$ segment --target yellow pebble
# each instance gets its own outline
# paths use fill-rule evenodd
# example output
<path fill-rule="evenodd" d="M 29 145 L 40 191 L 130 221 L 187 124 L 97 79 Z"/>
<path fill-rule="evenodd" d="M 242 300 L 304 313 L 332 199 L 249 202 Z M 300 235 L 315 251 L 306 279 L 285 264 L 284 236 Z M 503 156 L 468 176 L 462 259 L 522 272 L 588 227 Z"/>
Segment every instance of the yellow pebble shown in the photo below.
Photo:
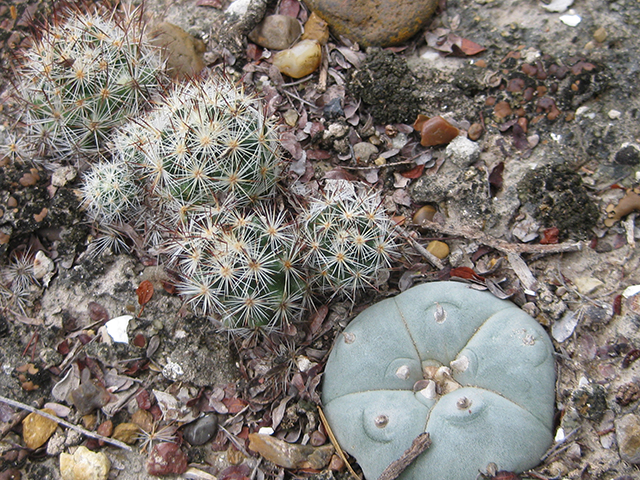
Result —
<path fill-rule="evenodd" d="M 429 243 L 427 247 L 427 251 L 435 256 L 440 259 L 443 259 L 447 257 L 450 251 L 449 246 L 445 243 L 440 241 L 434 240 Z"/>

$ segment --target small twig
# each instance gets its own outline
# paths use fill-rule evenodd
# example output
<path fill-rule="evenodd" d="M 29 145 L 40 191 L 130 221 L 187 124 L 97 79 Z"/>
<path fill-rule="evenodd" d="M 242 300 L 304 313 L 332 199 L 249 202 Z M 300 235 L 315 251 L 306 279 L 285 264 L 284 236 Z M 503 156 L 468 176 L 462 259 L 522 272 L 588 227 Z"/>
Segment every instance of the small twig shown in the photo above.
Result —
<path fill-rule="evenodd" d="M 626 231 L 626 239 L 628 244 L 633 248 L 635 248 L 635 224 L 636 212 L 631 212 L 627 217 L 627 219 L 622 223 Z"/>
<path fill-rule="evenodd" d="M 328 435 L 330 440 L 334 447 L 336 452 L 342 460 L 346 466 L 352 476 L 356 480 L 361 480 L 359 476 L 355 472 L 348 461 L 333 432 L 331 428 L 321 407 L 317 406 L 320 418 L 325 430 Z"/>
<path fill-rule="evenodd" d="M 430 447 L 431 442 L 429 433 L 425 432 L 416 437 L 413 441 L 411 446 L 406 450 L 399 459 L 391 463 L 382 473 L 377 480 L 394 480 L 421 454 Z"/>
<path fill-rule="evenodd" d="M 444 265 L 439 258 L 432 254 L 417 241 L 412 237 L 410 233 L 401 227 L 396 225 L 396 230 L 411 243 L 412 247 L 430 263 L 435 267 L 440 270 L 444 269 Z"/>
<path fill-rule="evenodd" d="M 472 240 L 495 249 L 505 254 L 512 253 L 552 254 L 579 251 L 584 248 L 584 243 L 580 242 L 574 243 L 546 244 L 548 245 L 536 244 L 532 245 L 528 244 L 515 244 L 491 236 L 479 231 L 469 228 L 444 225 L 431 221 L 423 221 L 419 227 L 436 231 L 443 234 L 464 238 L 468 240 Z"/>
<path fill-rule="evenodd" d="M 12 400 L 3 396 L 0 396 L 0 401 L 13 407 L 28 411 L 39 415 L 80 433 L 84 435 L 113 445 L 132 452 L 134 450 L 128 445 L 120 441 L 112 439 L 90 431 L 66 421 L 60 418 L 20 402 Z"/>
<path fill-rule="evenodd" d="M 0 439 L 4 438 L 4 436 L 21 422 L 28 414 L 28 412 L 24 410 L 21 410 L 13 414 L 12 418 L 8 421 L 0 424 Z M 40 398 L 35 402 L 40 409 L 44 402 L 44 398 Z"/>

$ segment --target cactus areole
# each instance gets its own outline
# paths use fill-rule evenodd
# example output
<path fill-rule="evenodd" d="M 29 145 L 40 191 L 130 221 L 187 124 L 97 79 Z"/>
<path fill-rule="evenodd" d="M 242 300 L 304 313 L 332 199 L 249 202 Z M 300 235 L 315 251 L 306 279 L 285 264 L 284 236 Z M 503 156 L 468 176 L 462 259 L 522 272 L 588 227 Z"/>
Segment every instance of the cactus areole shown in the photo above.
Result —
<path fill-rule="evenodd" d="M 356 458 L 368 480 L 374 480 L 411 445 L 413 439 L 426 430 L 433 443 L 400 476 L 400 480 L 472 480 L 492 462 L 501 470 L 520 472 L 536 466 L 552 442 L 555 376 L 552 344 L 547 334 L 537 322 L 513 304 L 456 282 L 435 282 L 420 285 L 370 307 L 353 320 L 338 340 L 327 362 L 322 394 L 326 415 L 341 447 Z"/>

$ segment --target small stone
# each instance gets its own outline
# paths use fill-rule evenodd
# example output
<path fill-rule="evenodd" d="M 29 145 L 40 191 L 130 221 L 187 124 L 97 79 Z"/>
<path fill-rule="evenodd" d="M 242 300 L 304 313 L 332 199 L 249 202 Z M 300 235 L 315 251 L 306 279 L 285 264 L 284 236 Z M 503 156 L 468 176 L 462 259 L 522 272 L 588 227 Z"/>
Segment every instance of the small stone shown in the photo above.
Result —
<path fill-rule="evenodd" d="M 15 469 L 9 469 L 0 473 L 0 480 L 21 480 L 22 476 L 21 472 L 19 470 Z"/>
<path fill-rule="evenodd" d="M 615 421 L 615 426 L 620 455 L 623 460 L 627 462 L 636 464 L 640 463 L 640 417 L 635 414 L 628 414 Z"/>
<path fill-rule="evenodd" d="M 449 255 L 450 251 L 449 246 L 445 243 L 440 241 L 434 240 L 429 243 L 426 249 L 427 251 L 435 256 L 440 259 L 444 259 Z"/>
<path fill-rule="evenodd" d="M 353 152 L 355 159 L 358 164 L 366 164 L 372 157 L 378 153 L 378 150 L 375 146 L 368 142 L 360 142 L 353 145 Z"/>
<path fill-rule="evenodd" d="M 30 172 L 24 173 L 22 177 L 18 181 L 23 187 L 32 186 L 36 184 L 40 179 L 38 172 L 35 168 L 31 168 Z"/>
<path fill-rule="evenodd" d="M 110 420 L 106 420 L 99 425 L 97 429 L 97 433 L 102 436 L 109 437 L 112 435 L 113 431 L 113 422 Z"/>
<path fill-rule="evenodd" d="M 407 40 L 423 28 L 428 19 L 432 16 L 438 4 L 437 0 L 427 0 L 419 2 L 401 1 L 361 0 L 357 2 L 346 2 L 342 0 L 304 0 L 305 5 L 328 23 L 336 36 L 344 36 L 363 47 L 374 46 L 386 47 L 399 44 Z"/>
<path fill-rule="evenodd" d="M 593 277 L 579 277 L 572 280 L 577 289 L 580 294 L 586 295 L 590 294 L 604 283 L 598 279 Z"/>
<path fill-rule="evenodd" d="M 50 276 L 55 269 L 55 265 L 53 261 L 49 258 L 46 255 L 43 250 L 39 250 L 36 254 L 34 259 L 33 268 L 33 274 L 36 279 L 42 280 L 46 276 Z"/>
<path fill-rule="evenodd" d="M 497 103 L 494 107 L 494 114 L 496 118 L 501 120 L 507 117 L 512 114 L 512 109 L 508 102 L 502 101 Z"/>
<path fill-rule="evenodd" d="M 175 474 L 182 474 L 187 470 L 188 462 L 186 454 L 180 448 L 177 444 L 165 442 L 154 446 L 150 453 L 146 463 L 146 470 L 151 475 L 161 476 Z"/>
<path fill-rule="evenodd" d="M 72 455 L 64 452 L 60 454 L 60 467 L 61 475 L 63 480 L 107 480 L 111 465 L 109 460 L 105 454 L 101 452 L 93 452 L 85 447 L 80 445 Z"/>
<path fill-rule="evenodd" d="M 45 207 L 43 207 L 39 214 L 33 214 L 33 216 L 34 220 L 38 223 L 44 220 L 46 217 L 48 213 L 48 209 Z"/>
<path fill-rule="evenodd" d="M 342 102 L 341 98 L 337 97 L 327 103 L 323 108 L 323 117 L 329 120 L 337 119 L 344 116 L 344 111 L 342 107 Z"/>
<path fill-rule="evenodd" d="M 322 55 L 322 50 L 320 44 L 314 40 L 303 40 L 290 48 L 276 53 L 273 57 L 273 65 L 277 67 L 281 73 L 285 74 L 293 78 L 301 78 L 314 72 L 320 66 Z"/>
<path fill-rule="evenodd" d="M 272 50 L 284 50 L 288 48 L 300 37 L 302 30 L 300 23 L 297 19 L 287 15 L 268 15 L 248 35 L 249 40 L 262 47 Z"/>
<path fill-rule="evenodd" d="M 303 40 L 317 40 L 321 45 L 325 45 L 328 41 L 329 37 L 329 29 L 328 24 L 313 12 L 312 12 L 304 26 L 304 32 L 301 38 Z"/>
<path fill-rule="evenodd" d="M 135 424 L 147 432 L 152 431 L 154 422 L 153 415 L 149 411 L 145 410 L 139 409 L 132 415 L 131 419 L 131 423 Z"/>
<path fill-rule="evenodd" d="M 577 411 L 582 416 L 591 420 L 598 420 L 607 408 L 605 391 L 603 386 L 596 384 L 587 384 L 574 391 L 572 395 L 572 400 Z"/>
<path fill-rule="evenodd" d="M 283 118 L 286 124 L 291 127 L 295 127 L 299 118 L 299 114 L 296 110 L 291 108 L 292 109 L 287 109 L 283 114 Z"/>
<path fill-rule="evenodd" d="M 216 414 L 210 413 L 201 417 L 184 427 L 183 434 L 184 439 L 191 445 L 203 445 L 217 434 L 218 426 L 218 420 Z"/>
<path fill-rule="evenodd" d="M 26 446 L 31 449 L 35 450 L 44 445 L 55 431 L 58 425 L 55 421 L 49 419 L 35 413 L 31 413 L 22 421 L 23 431 L 23 438 Z M 42 411 L 50 414 L 55 415 L 54 411 L 50 409 L 43 409 Z"/>
<path fill-rule="evenodd" d="M 275 464 L 283 467 L 293 469 L 311 469 L 322 470 L 328 465 L 334 452 L 334 446 L 329 444 L 318 447 L 307 445 L 291 444 L 268 435 L 253 433 L 249 435 L 249 448 L 258 453 L 267 460 Z"/>
<path fill-rule="evenodd" d="M 73 181 L 76 177 L 77 173 L 76 169 L 70 166 L 64 166 L 56 169 L 53 173 L 51 179 L 51 184 L 56 187 L 64 187 L 68 182 Z"/>
<path fill-rule="evenodd" d="M 140 432 L 140 427 L 133 423 L 121 423 L 116 426 L 113 432 L 112 437 L 117 440 L 121 441 L 128 444 L 132 444 L 138 439 Z"/>
<path fill-rule="evenodd" d="M 440 116 L 429 118 L 423 115 L 419 115 L 413 126 L 415 130 L 420 132 L 421 136 L 421 145 L 426 147 L 431 146 L 443 145 L 447 144 L 459 135 L 459 130 L 442 117 Z"/>
<path fill-rule="evenodd" d="M 424 224 L 427 221 L 432 221 L 437 211 L 433 206 L 429 205 L 425 205 L 418 210 L 413 216 L 412 221 L 414 224 L 419 226 Z"/>
<path fill-rule="evenodd" d="M 484 129 L 480 123 L 473 123 L 470 127 L 468 131 L 468 135 L 469 139 L 475 141 L 479 139 L 482 134 Z"/>
<path fill-rule="evenodd" d="M 607 33 L 604 27 L 600 27 L 594 32 L 593 37 L 597 42 L 602 43 L 606 40 L 607 36 Z"/>
<path fill-rule="evenodd" d="M 450 142 L 445 151 L 445 157 L 460 169 L 465 169 L 478 161 L 481 151 L 480 146 L 476 143 L 463 136 L 457 136 Z"/>
<path fill-rule="evenodd" d="M 610 109 L 608 113 L 608 117 L 613 120 L 619 119 L 622 115 L 623 114 L 619 111 L 614 109 Z"/>
<path fill-rule="evenodd" d="M 206 49 L 206 44 L 201 40 L 195 38 L 178 26 L 167 22 L 162 22 L 152 28 L 149 34 L 150 42 L 156 46 L 164 49 L 167 59 L 167 69 L 174 76 L 180 78 L 190 78 L 200 73 L 205 66 L 203 56 Z"/>

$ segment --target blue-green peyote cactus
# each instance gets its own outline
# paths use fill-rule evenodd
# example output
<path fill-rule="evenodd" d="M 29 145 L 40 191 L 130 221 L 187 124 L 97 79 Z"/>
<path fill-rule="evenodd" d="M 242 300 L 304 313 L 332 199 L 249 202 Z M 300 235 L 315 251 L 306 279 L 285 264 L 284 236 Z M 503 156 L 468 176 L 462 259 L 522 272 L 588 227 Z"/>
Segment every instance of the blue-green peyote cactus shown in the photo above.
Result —
<path fill-rule="evenodd" d="M 356 458 L 368 480 L 375 480 L 389 464 L 398 459 L 419 434 L 426 431 L 431 435 L 432 445 L 401 474 L 401 480 L 472 480 L 492 462 L 501 470 L 521 472 L 537 465 L 552 441 L 555 376 L 552 345 L 546 333 L 538 323 L 513 304 L 455 282 L 436 282 L 421 285 L 374 305 L 363 312 L 349 325 L 330 354 L 324 378 L 323 401 L 329 422 L 341 446 Z"/>

